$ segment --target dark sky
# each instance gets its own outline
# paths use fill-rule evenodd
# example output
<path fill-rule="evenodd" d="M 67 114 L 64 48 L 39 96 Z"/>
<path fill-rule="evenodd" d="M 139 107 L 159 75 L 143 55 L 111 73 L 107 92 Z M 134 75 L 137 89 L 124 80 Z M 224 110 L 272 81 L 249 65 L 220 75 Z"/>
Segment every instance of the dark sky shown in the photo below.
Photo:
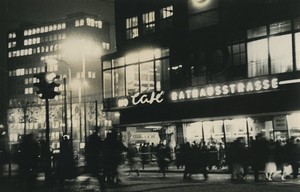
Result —
<path fill-rule="evenodd" d="M 0 0 L 0 90 L 7 89 L 7 84 L 4 72 L 1 69 L 6 68 L 7 46 L 6 40 L 7 36 L 7 30 L 16 28 L 22 24 L 27 22 L 32 23 L 39 23 L 54 20 L 58 20 L 66 16 L 67 14 L 79 12 L 86 12 L 102 16 L 102 20 L 114 22 L 113 13 L 114 13 L 113 2 L 115 0 Z M 1 119 L 3 119 L 3 109 L 5 104 L 0 102 L 0 125 L 1 123 Z M 3 101 L 3 97 L 5 97 L 5 92 L 6 91 L 1 91 L 0 97 L 0 101 Z"/>

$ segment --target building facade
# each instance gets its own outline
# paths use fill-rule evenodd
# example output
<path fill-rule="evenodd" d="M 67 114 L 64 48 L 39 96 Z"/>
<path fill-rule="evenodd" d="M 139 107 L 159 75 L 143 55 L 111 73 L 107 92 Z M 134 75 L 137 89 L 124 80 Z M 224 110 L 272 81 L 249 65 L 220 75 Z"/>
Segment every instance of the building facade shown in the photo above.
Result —
<path fill-rule="evenodd" d="M 100 55 L 108 53 L 114 49 L 114 43 L 111 42 L 110 26 L 108 22 L 104 21 L 98 16 L 92 15 L 85 13 L 74 13 L 61 20 L 38 24 L 27 25 L 8 32 L 8 48 L 9 98 L 8 120 L 9 140 L 11 144 L 17 144 L 24 134 L 33 133 L 39 139 L 45 139 L 45 100 L 40 99 L 36 93 L 36 88 L 32 85 L 38 81 L 33 75 L 45 72 L 53 72 L 60 76 L 59 84 L 60 82 L 59 90 L 61 94 L 50 100 L 50 136 L 52 149 L 59 148 L 59 140 L 62 134 L 72 134 L 75 148 L 85 141 L 85 136 L 89 134 L 96 125 L 99 126 L 104 120 L 104 116 L 101 112 L 101 85 L 98 83 L 102 80 L 99 68 L 100 64 Z"/>
<path fill-rule="evenodd" d="M 203 141 L 207 143 L 216 142 L 230 143 L 238 137 L 244 137 L 248 144 L 254 139 L 257 133 L 263 132 L 271 139 L 286 139 L 292 136 L 300 137 L 300 94 L 299 90 L 300 76 L 300 25 L 299 2 L 294 0 L 243 0 L 227 0 L 223 1 L 215 0 L 173 0 L 165 1 L 151 0 L 147 1 L 127 0 L 117 0 L 115 9 L 117 28 L 117 52 L 102 56 L 104 110 L 115 112 L 118 117 L 119 126 L 124 132 L 127 142 L 132 138 L 132 134 L 146 129 L 150 131 L 161 130 L 163 139 L 171 140 L 171 144 L 186 142 L 198 142 Z M 143 138 L 143 142 L 151 142 L 148 138 Z M 123 6 L 130 7 L 124 10 Z"/>

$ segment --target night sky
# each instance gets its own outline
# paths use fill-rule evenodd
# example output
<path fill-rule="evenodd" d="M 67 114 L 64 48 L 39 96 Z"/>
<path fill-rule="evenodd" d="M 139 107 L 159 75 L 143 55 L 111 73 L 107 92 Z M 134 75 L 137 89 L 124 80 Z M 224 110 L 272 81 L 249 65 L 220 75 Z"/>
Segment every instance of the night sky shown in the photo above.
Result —
<path fill-rule="evenodd" d="M 53 20 L 58 20 L 64 17 L 68 14 L 79 12 L 86 12 L 94 14 L 101 16 L 102 20 L 109 21 L 114 24 L 114 19 L 113 15 L 114 11 L 113 2 L 115 0 L 0 0 L 0 68 L 0 90 L 7 90 L 7 77 L 5 73 L 2 69 L 6 69 L 7 45 L 6 38 L 7 40 L 7 30 L 12 29 L 18 28 L 22 23 L 40 23 Z M 0 124 L 4 122 L 5 118 L 4 117 L 4 109 L 6 104 L 3 102 L 6 95 L 6 91 L 1 91 L 0 98 Z"/>

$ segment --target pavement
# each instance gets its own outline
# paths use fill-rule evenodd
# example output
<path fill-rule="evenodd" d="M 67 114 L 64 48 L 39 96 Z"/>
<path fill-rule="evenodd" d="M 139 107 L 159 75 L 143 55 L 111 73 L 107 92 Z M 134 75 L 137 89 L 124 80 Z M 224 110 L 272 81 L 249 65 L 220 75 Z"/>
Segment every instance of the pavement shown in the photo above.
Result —
<path fill-rule="evenodd" d="M 137 177 L 133 172 L 129 178 L 128 166 L 120 166 L 120 176 L 121 182 L 118 184 L 107 184 L 106 192 L 141 192 L 145 191 L 149 192 L 156 191 L 172 192 L 183 191 L 187 191 L 191 192 L 196 191 L 205 190 L 205 192 L 215 191 L 230 192 L 241 191 L 246 192 L 261 191 L 266 192 L 287 191 L 291 192 L 296 191 L 298 192 L 300 188 L 300 179 L 288 179 L 281 182 L 279 174 L 275 175 L 273 182 L 266 181 L 263 174 L 261 174 L 261 182 L 257 183 L 254 182 L 253 174 L 249 174 L 246 181 L 242 182 L 231 181 L 231 175 L 228 173 L 226 168 L 220 170 L 214 169 L 210 172 L 208 180 L 204 180 L 204 177 L 200 174 L 193 175 L 191 180 L 183 180 L 183 169 L 178 169 L 173 166 L 169 167 L 165 178 L 163 178 L 156 165 L 150 165 L 140 170 L 141 177 Z M 74 179 L 65 181 L 64 191 L 60 188 L 58 182 L 54 182 L 50 185 L 47 185 L 44 181 L 44 174 L 40 173 L 34 186 L 26 191 L 34 192 L 58 192 L 62 191 L 69 192 L 96 192 L 100 191 L 98 181 L 89 174 L 83 172 Z M 22 192 L 26 190 L 26 183 L 21 183 L 14 171 L 11 177 L 4 173 L 0 178 L 0 192 Z"/>

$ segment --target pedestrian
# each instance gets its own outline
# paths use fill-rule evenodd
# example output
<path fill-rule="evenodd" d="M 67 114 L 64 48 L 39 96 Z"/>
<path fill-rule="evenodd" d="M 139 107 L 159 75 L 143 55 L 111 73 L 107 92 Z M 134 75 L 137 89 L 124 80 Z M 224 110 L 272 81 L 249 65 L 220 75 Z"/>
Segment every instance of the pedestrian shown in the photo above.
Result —
<path fill-rule="evenodd" d="M 67 179 L 74 179 L 76 176 L 75 162 L 73 152 L 70 141 L 67 135 L 64 135 L 61 140 L 60 145 L 60 152 L 58 156 L 57 172 L 61 189 L 65 188 L 64 187 L 64 181 Z"/>
<path fill-rule="evenodd" d="M 88 144 L 86 147 L 86 155 L 87 169 L 90 174 L 94 177 L 96 177 L 100 186 L 101 191 L 105 191 L 106 187 L 105 188 L 104 168 L 104 144 L 103 142 L 98 134 L 99 128 L 96 128 L 95 132 L 91 134 L 88 138 Z"/>
<path fill-rule="evenodd" d="M 130 168 L 130 172 L 129 176 L 131 177 L 131 172 L 136 172 L 137 176 L 140 177 L 139 169 L 139 165 L 141 160 L 139 157 L 138 149 L 137 148 L 135 144 L 136 143 L 129 143 L 128 149 L 127 152 L 128 163 Z"/>
<path fill-rule="evenodd" d="M 170 150 L 168 146 L 164 145 L 162 141 L 160 141 L 160 142 L 157 146 L 156 154 L 157 156 L 157 160 L 158 166 L 163 175 L 163 178 L 167 177 L 166 176 L 166 169 L 167 169 L 169 164 L 171 160 L 170 154 Z"/>
<path fill-rule="evenodd" d="M 121 182 L 118 175 L 119 175 L 118 168 L 122 161 L 122 153 L 126 151 L 127 151 L 127 149 L 123 144 L 119 137 L 118 133 L 116 130 L 112 130 L 112 131 L 108 133 L 106 138 L 104 142 L 104 175 L 108 182 L 113 183 L 117 183 Z"/>
<path fill-rule="evenodd" d="M 299 169 L 300 153 L 300 140 L 296 140 L 296 138 L 295 137 L 291 137 L 291 138 L 287 143 L 287 151 L 289 159 L 289 163 L 291 164 L 293 173 L 292 174 L 294 179 L 296 179 L 298 177 L 299 173 Z"/>
<path fill-rule="evenodd" d="M 20 145 L 20 149 L 19 164 L 21 180 L 22 180 L 24 185 L 25 185 L 23 189 L 26 191 L 32 191 L 32 189 L 35 183 L 38 169 L 39 151 L 39 146 L 37 142 L 34 138 L 34 134 L 28 134 L 23 137 L 22 143 L 21 141 Z"/>
<path fill-rule="evenodd" d="M 275 173 L 277 169 L 275 161 L 276 153 L 276 143 L 272 140 L 271 139 L 268 143 L 267 148 L 267 157 L 265 165 L 265 174 L 266 178 L 268 181 L 272 181 L 273 180 L 273 176 Z"/>
<path fill-rule="evenodd" d="M 251 154 L 252 164 L 252 168 L 254 172 L 254 178 L 255 182 L 258 182 L 259 180 L 259 171 L 261 171 L 265 168 L 265 164 L 267 160 L 267 156 L 268 148 L 267 150 L 268 142 L 268 141 L 263 133 L 258 133 L 256 137 L 256 140 L 253 140 L 251 144 Z"/>

